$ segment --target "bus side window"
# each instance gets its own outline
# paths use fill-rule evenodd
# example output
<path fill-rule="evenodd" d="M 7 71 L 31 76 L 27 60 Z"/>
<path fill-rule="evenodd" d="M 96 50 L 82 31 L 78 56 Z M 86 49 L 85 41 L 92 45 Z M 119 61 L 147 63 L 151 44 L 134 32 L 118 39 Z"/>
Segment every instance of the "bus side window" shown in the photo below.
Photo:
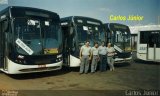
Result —
<path fill-rule="evenodd" d="M 144 44 L 148 42 L 149 44 L 148 35 L 149 37 L 149 33 L 146 31 L 141 31 L 140 34 L 140 44 Z"/>
<path fill-rule="evenodd" d="M 8 32 L 8 26 L 9 28 L 8 24 L 8 20 L 4 20 L 0 22 L 0 67 L 3 67 L 2 63 L 3 65 L 4 63 L 5 49 L 5 36 L 6 38 L 5 34 L 7 34 L 4 32 Z M 8 37 L 8 39 L 9 39 L 9 38 Z"/>

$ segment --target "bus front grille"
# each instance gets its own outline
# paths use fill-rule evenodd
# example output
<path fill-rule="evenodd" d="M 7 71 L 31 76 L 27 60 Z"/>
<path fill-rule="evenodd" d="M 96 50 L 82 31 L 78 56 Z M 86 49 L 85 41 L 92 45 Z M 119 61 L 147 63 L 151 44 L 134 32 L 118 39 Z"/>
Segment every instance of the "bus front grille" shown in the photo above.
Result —
<path fill-rule="evenodd" d="M 122 58 L 127 58 L 131 57 L 131 52 L 122 52 L 124 53 L 119 53 L 118 56 L 115 57 Z"/>
<path fill-rule="evenodd" d="M 53 66 L 55 67 L 50 67 L 38 68 L 32 68 L 22 69 L 18 71 L 25 72 L 33 72 L 46 71 L 60 69 L 62 67 L 58 66 Z"/>

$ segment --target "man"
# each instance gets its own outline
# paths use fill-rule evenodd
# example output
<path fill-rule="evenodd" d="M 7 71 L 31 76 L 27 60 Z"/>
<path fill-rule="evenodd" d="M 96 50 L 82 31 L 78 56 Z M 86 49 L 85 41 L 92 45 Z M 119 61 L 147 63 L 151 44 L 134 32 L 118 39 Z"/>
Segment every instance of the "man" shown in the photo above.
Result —
<path fill-rule="evenodd" d="M 96 41 L 94 44 L 94 47 L 92 47 L 91 52 L 92 59 L 91 68 L 91 73 L 94 73 L 95 72 L 97 68 L 97 64 L 99 60 L 98 46 L 98 43 Z"/>
<path fill-rule="evenodd" d="M 108 43 L 107 48 L 107 61 L 110 68 L 110 71 L 114 71 L 114 58 L 113 57 L 116 53 L 115 54 L 115 50 L 112 46 L 111 48 L 111 43 Z"/>
<path fill-rule="evenodd" d="M 82 46 L 80 50 L 80 58 L 81 62 L 80 67 L 80 73 L 81 75 L 84 71 L 87 75 L 88 72 L 89 66 L 89 60 L 91 60 L 91 48 L 89 44 L 91 43 L 88 41 L 86 41 L 85 45 Z"/>
<path fill-rule="evenodd" d="M 98 50 L 99 50 L 100 60 L 100 67 L 99 65 L 100 69 L 101 72 L 106 71 L 106 69 L 107 63 L 106 65 L 107 59 L 107 55 L 106 57 L 107 52 L 107 48 L 104 44 L 104 42 L 102 42 L 102 43 Z"/>

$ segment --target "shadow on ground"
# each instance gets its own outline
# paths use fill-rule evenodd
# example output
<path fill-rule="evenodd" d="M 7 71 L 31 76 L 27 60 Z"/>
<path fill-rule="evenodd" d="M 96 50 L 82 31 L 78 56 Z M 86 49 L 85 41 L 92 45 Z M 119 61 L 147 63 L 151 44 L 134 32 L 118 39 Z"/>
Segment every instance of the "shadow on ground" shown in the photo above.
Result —
<path fill-rule="evenodd" d="M 139 59 L 135 59 L 134 62 L 138 64 L 142 64 L 153 65 L 160 65 L 160 62 L 148 61 L 141 60 Z"/>
<path fill-rule="evenodd" d="M 131 63 L 118 63 L 113 65 L 118 68 L 121 67 L 127 67 L 131 65 Z"/>
<path fill-rule="evenodd" d="M 22 80 L 29 79 L 33 79 L 40 78 L 49 77 L 63 75 L 68 73 L 71 72 L 67 67 L 64 67 L 60 70 L 45 72 L 41 72 L 33 73 L 19 74 L 11 74 L 13 75 L 6 74 L 9 76 L 14 79 Z"/>
<path fill-rule="evenodd" d="M 141 60 L 137 58 L 136 53 L 137 52 L 133 52 L 133 63 L 142 64 L 155 65 L 160 65 L 160 62 L 147 61 Z"/>

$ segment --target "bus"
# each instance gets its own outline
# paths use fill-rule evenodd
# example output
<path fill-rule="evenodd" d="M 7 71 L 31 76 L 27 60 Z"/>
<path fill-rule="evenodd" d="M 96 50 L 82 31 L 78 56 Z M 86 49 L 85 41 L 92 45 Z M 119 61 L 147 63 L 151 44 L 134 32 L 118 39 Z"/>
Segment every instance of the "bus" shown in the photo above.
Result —
<path fill-rule="evenodd" d="M 63 60 L 62 55 L 63 48 L 61 27 L 60 24 L 60 18 L 58 14 L 56 13 L 41 9 L 35 8 L 26 7 L 14 6 L 10 6 L 0 12 L 0 70 L 8 74 L 19 74 L 26 73 L 39 72 L 56 70 L 60 70 L 62 67 Z"/>
<path fill-rule="evenodd" d="M 112 45 L 115 49 L 117 54 L 116 54 L 114 58 L 115 58 L 115 63 L 130 62 L 132 59 L 132 50 L 130 42 L 131 44 L 131 33 L 129 27 L 125 25 L 117 23 L 106 23 L 105 22 L 104 27 L 106 34 L 106 41 L 107 43 L 111 43 Z"/>
<path fill-rule="evenodd" d="M 105 41 L 105 35 L 103 29 L 103 23 L 99 20 L 93 18 L 81 16 L 68 16 L 70 17 L 65 17 L 61 19 L 61 25 L 63 32 L 63 39 L 64 37 L 63 44 L 64 44 L 63 46 L 64 56 L 63 54 L 64 60 L 64 65 L 66 65 L 70 67 L 76 67 L 80 66 L 79 52 L 82 45 L 84 45 L 84 42 L 87 40 L 91 41 L 90 42 L 90 46 L 94 47 L 93 46 L 95 41 L 98 42 Z"/>
<path fill-rule="evenodd" d="M 149 61 L 160 62 L 160 25 L 157 25 L 153 26 L 145 26 L 138 29 L 136 30 L 138 30 L 137 51 L 137 59 L 143 60 L 145 61 Z"/>

